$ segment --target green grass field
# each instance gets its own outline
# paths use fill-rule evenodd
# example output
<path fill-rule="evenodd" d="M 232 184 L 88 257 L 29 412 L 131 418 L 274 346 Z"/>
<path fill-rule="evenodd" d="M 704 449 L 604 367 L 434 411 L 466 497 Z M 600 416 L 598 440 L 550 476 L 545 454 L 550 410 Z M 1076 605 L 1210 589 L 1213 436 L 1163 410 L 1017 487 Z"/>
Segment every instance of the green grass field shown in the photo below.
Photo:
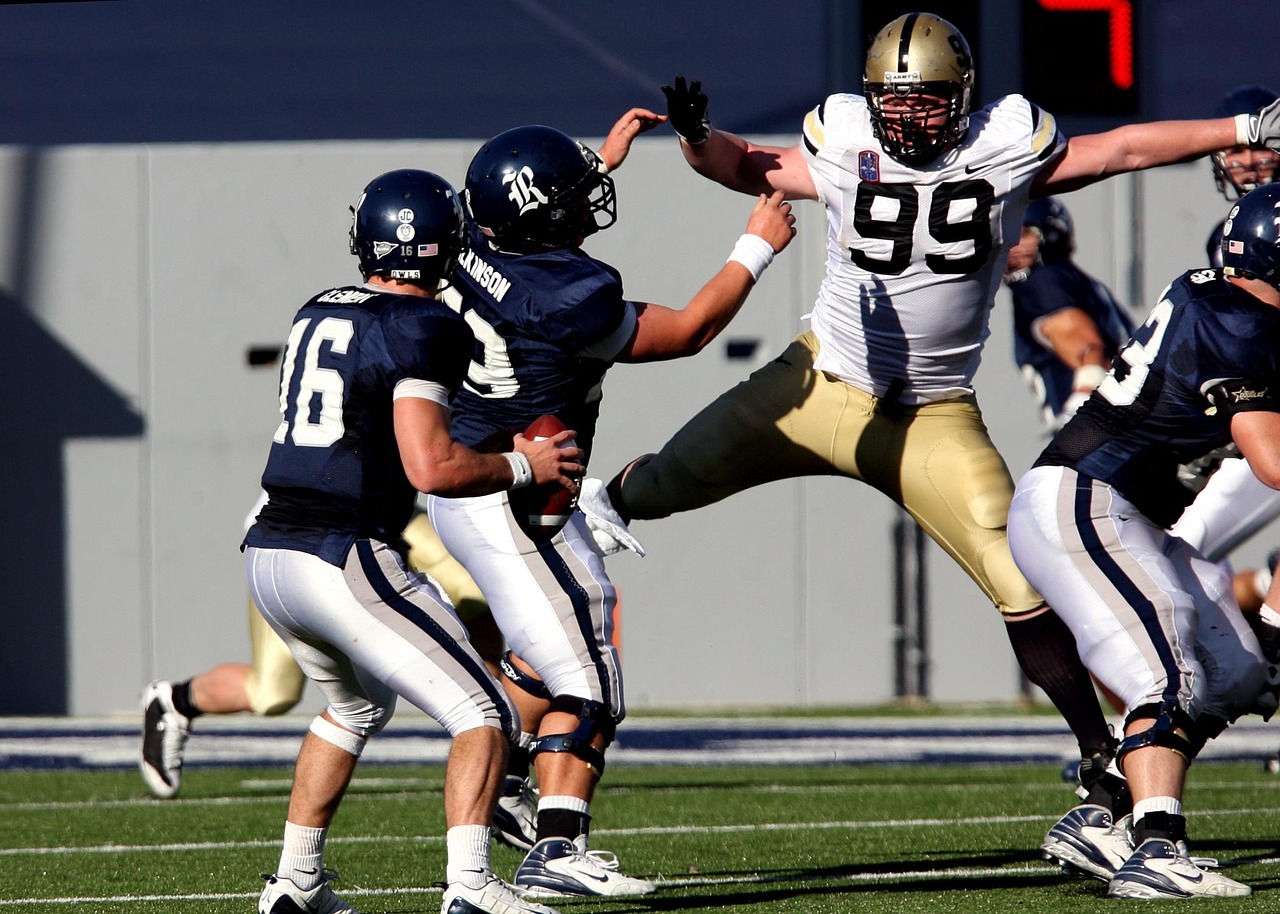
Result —
<path fill-rule="evenodd" d="M 661 893 L 644 899 L 557 902 L 559 909 L 583 914 L 714 909 L 747 912 L 967 912 L 1082 912 L 1165 903 L 1108 901 L 1100 881 L 1065 878 L 1038 857 L 1036 849 L 1047 828 L 1074 800 L 1053 767 L 926 766 L 657 768 L 612 765 L 594 804 L 594 846 L 616 851 L 628 872 L 664 882 Z M 287 769 L 202 768 L 188 771 L 181 800 L 152 801 L 133 771 L 82 772 L 8 771 L 0 775 L 0 909 L 27 912 L 107 911 L 178 914 L 254 911 L 262 873 L 275 866 L 291 774 Z M 331 833 L 326 860 L 345 877 L 337 889 L 364 912 L 438 912 L 444 864 L 440 768 L 363 767 Z M 1253 898 L 1190 902 L 1224 912 L 1280 912 L 1280 780 L 1256 765 L 1206 764 L 1192 771 L 1187 797 L 1195 853 L 1220 857 L 1233 876 L 1254 886 Z M 508 879 L 521 858 L 517 852 L 497 846 L 494 867 Z"/>

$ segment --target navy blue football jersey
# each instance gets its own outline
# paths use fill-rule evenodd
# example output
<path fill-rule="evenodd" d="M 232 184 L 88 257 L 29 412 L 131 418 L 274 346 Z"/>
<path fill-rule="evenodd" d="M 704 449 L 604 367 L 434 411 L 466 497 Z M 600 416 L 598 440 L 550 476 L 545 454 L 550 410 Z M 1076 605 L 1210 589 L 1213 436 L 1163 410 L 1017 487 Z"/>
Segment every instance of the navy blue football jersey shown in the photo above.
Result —
<path fill-rule="evenodd" d="M 1107 359 L 1111 359 L 1133 331 L 1132 321 L 1107 288 L 1068 261 L 1047 262 L 1030 270 L 1026 278 L 1009 284 L 1014 310 L 1015 359 L 1020 368 L 1033 370 L 1041 380 L 1043 388 L 1043 407 L 1056 417 L 1061 414 L 1066 401 L 1074 391 L 1074 371 L 1063 363 L 1051 349 L 1041 344 L 1035 337 L 1033 326 L 1036 321 L 1065 308 L 1076 307 L 1087 313 L 1097 326 L 1105 345 Z"/>
<path fill-rule="evenodd" d="M 261 484 L 271 497 L 243 541 L 248 545 L 305 551 L 341 567 L 354 540 L 368 537 L 395 544 L 412 514 L 416 493 L 406 478 L 396 442 L 393 421 L 393 390 L 401 380 L 413 379 L 437 383 L 452 392 L 462 384 L 474 342 L 468 327 L 449 307 L 435 300 L 386 292 L 371 286 L 333 288 L 314 297 L 297 313 L 283 357 L 280 393 L 281 422 L 275 433 Z"/>
<path fill-rule="evenodd" d="M 1035 465 L 1064 465 L 1110 484 L 1153 521 L 1165 527 L 1173 524 L 1196 494 L 1182 479 L 1183 468 L 1232 443 L 1229 421 L 1237 413 L 1255 410 L 1280 412 L 1280 312 L 1228 283 L 1216 269 L 1191 270 L 1172 283 L 1147 319 L 1116 357 L 1110 374 L 1043 452 Z"/>
<path fill-rule="evenodd" d="M 621 330 L 633 306 L 624 300 L 619 271 L 576 248 L 516 255 L 494 250 L 474 228 L 453 279 L 461 295 L 461 312 L 476 337 L 475 350 L 467 378 L 453 405 L 452 429 L 455 439 L 472 447 L 524 427 L 541 415 L 552 414 L 577 433 L 576 444 L 589 456 L 599 411 L 603 378 L 612 361 L 583 354 L 586 349 Z"/>

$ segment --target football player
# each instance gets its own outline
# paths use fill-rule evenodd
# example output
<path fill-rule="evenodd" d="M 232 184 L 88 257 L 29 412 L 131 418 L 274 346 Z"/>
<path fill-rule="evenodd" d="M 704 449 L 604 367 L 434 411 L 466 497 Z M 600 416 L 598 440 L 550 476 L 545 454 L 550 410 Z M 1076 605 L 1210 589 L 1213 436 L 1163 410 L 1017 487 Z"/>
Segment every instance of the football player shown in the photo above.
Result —
<path fill-rule="evenodd" d="M 1217 455 L 1194 469 L 1193 481 L 1204 488 L 1172 530 L 1215 561 L 1223 561 L 1237 546 L 1280 516 L 1280 494 L 1256 480 L 1247 463 L 1229 450 L 1227 455 Z M 1262 144 L 1238 144 L 1214 152 L 1210 157 L 1216 187 L 1228 201 L 1236 201 L 1257 187 L 1273 182 L 1280 154 Z M 1260 624 L 1280 625 L 1280 615 L 1263 606 L 1272 582 L 1272 567 L 1235 573 L 1233 587 L 1237 601 L 1260 636 L 1268 633 Z M 1221 101 L 1216 113 L 1225 117 L 1242 114 L 1280 98 L 1272 89 L 1257 85 L 1244 85 L 1231 90 Z M 1207 250 L 1211 264 L 1220 268 L 1223 221 L 1218 222 L 1208 239 Z"/>
<path fill-rule="evenodd" d="M 1074 241 L 1072 220 L 1065 206 L 1055 196 L 1032 200 L 1024 214 L 1019 242 L 1010 251 L 1003 277 L 1013 301 L 1015 360 L 1040 401 L 1043 420 L 1051 431 L 1060 428 L 1103 379 L 1119 346 L 1127 340 L 1133 329 L 1131 319 L 1108 288 L 1082 271 L 1073 261 Z"/>
<path fill-rule="evenodd" d="M 612 225 L 617 215 L 612 173 L 623 161 L 635 137 L 667 119 L 648 110 L 632 109 L 614 125 L 598 154 L 555 128 L 537 125 L 513 128 L 485 142 L 471 161 L 464 186 L 471 232 L 457 272 L 458 305 L 478 342 L 467 380 L 454 403 L 453 432 L 458 441 L 484 449 L 547 413 L 576 430 L 576 443 L 590 455 L 606 372 L 615 362 L 646 362 L 693 355 L 713 340 L 742 306 L 760 274 L 794 236 L 794 216 L 780 193 L 761 194 L 724 267 L 681 309 L 625 298 L 619 272 L 581 250 L 585 238 Z M 553 535 L 529 528 L 501 492 L 468 498 L 431 498 L 430 516 L 448 550 L 459 559 L 479 585 L 512 652 L 504 666 L 532 742 L 528 745 L 541 794 L 537 807 L 536 840 L 515 874 L 515 886 L 528 893 L 583 896 L 648 894 L 656 884 L 624 874 L 609 852 L 589 849 L 590 804 L 616 729 L 625 714 L 622 676 L 611 632 L 616 594 L 582 513 L 576 513 Z"/>
<path fill-rule="evenodd" d="M 863 93 L 830 95 L 805 117 L 801 143 L 788 147 L 760 146 L 712 126 L 701 84 L 678 79 L 664 90 L 683 156 L 698 173 L 740 192 L 822 201 L 828 212 L 828 267 L 807 330 L 781 355 L 692 418 L 657 454 L 639 458 L 616 476 L 598 505 L 595 484 L 585 480 L 581 500 L 615 524 L 694 509 L 767 481 L 814 474 L 840 474 L 870 484 L 898 503 L 961 565 L 1002 614 L 1016 657 L 1029 680 L 1044 690 L 1075 733 L 1086 772 L 1108 754 L 1113 739 L 1071 632 L 1019 573 L 1010 556 L 1005 527 L 1013 483 L 983 424 L 972 386 L 1008 249 L 1016 242 L 1028 200 L 1081 187 L 1116 174 L 1192 159 L 1236 142 L 1280 146 L 1280 104 L 1234 118 L 1150 123 L 1067 139 L 1051 114 L 1019 95 L 1004 96 L 976 112 L 971 107 L 975 67 L 967 41 L 953 25 L 930 13 L 908 13 L 877 31 L 866 54 Z M 777 448 L 778 435 L 788 437 L 795 447 Z"/>
<path fill-rule="evenodd" d="M 400 541 L 418 492 L 463 496 L 504 490 L 537 482 L 575 487 L 580 450 L 567 444 L 571 430 L 534 443 L 519 435 L 504 453 L 479 454 L 449 436 L 449 399 L 462 383 L 474 338 L 464 321 L 434 298 L 451 276 L 464 237 L 462 207 L 454 188 L 436 174 L 405 169 L 378 176 L 366 186 L 354 210 L 350 238 L 365 284 L 327 289 L 306 302 L 294 318 L 281 366 L 280 417 L 261 482 L 269 498 L 243 539 L 251 598 L 330 704 L 312 723 L 298 755 L 280 859 L 259 898 L 259 914 L 355 912 L 330 887 L 323 856 L 328 829 L 367 741 L 388 723 L 400 694 L 434 718 L 452 737 L 444 789 L 447 861 L 442 913 L 547 914 L 551 909 L 525 901 L 491 871 L 490 822 L 519 716 L 468 640 L 463 625 L 434 583 L 408 570 Z"/>
<path fill-rule="evenodd" d="M 1141 328 L 1117 356 L 1115 367 L 1019 482 L 1009 512 L 1009 536 L 1014 560 L 1075 633 L 1079 651 L 1093 673 L 1126 701 L 1128 712 L 1115 764 L 1126 776 L 1133 801 L 1132 846 L 1125 829 L 1114 829 L 1118 852 L 1106 842 L 1079 842 L 1080 836 L 1108 830 L 1107 810 L 1083 805 L 1058 824 L 1068 863 L 1076 850 L 1109 884 L 1110 897 L 1166 898 L 1243 896 L 1250 887 L 1200 867 L 1187 856 L 1182 791 L 1187 769 L 1203 745 L 1239 716 L 1255 708 L 1266 681 L 1266 661 L 1258 641 L 1237 611 L 1226 574 L 1168 529 L 1194 497 L 1181 478 L 1181 466 L 1233 442 L 1266 485 L 1280 489 L 1280 232 L 1275 215 L 1280 203 L 1280 185 L 1254 189 L 1232 209 L 1224 225 L 1222 269 L 1193 269 L 1172 282 Z"/>

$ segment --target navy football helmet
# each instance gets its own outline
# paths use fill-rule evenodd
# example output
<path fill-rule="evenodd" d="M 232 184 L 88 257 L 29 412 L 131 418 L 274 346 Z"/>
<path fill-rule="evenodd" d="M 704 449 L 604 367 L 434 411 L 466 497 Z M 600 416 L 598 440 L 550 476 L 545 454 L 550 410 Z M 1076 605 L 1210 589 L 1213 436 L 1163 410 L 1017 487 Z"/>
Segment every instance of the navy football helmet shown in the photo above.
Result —
<path fill-rule="evenodd" d="M 1231 147 L 1213 153 L 1210 157 L 1216 185 L 1220 193 L 1228 200 L 1237 200 L 1257 187 L 1272 182 L 1277 165 L 1280 161 L 1280 154 L 1264 147 L 1250 147 L 1254 152 L 1244 164 L 1237 162 L 1232 167 L 1233 154 L 1240 147 Z M 1232 117 L 1242 114 L 1251 114 L 1280 98 L 1276 92 L 1264 86 L 1254 84 L 1235 87 L 1222 98 L 1215 112 L 1216 117 Z"/>
<path fill-rule="evenodd" d="M 1041 259 L 1047 262 L 1068 260 L 1074 249 L 1073 226 L 1070 214 L 1062 203 L 1056 197 L 1044 197 L 1031 201 L 1024 214 L 1023 227 L 1033 229 L 1040 235 L 1039 255 Z"/>
<path fill-rule="evenodd" d="M 1221 246 L 1223 274 L 1261 280 L 1280 290 L 1280 185 L 1269 184 L 1249 192 L 1233 207 L 1224 224 Z"/>
<path fill-rule="evenodd" d="M 963 141 L 967 132 L 975 77 L 971 51 L 962 33 L 948 21 L 929 13 L 907 13 L 885 26 L 872 39 L 865 58 L 863 88 L 875 135 L 890 156 L 912 165 L 925 164 Z M 920 104 L 921 95 L 942 99 L 938 106 L 925 107 Z M 941 119 L 941 127 L 929 126 Z M 916 104 L 906 107 L 914 99 Z"/>
<path fill-rule="evenodd" d="M 611 226 L 616 219 L 616 198 L 612 179 L 603 173 L 602 162 L 594 151 L 555 128 L 531 124 L 505 131 L 485 143 L 470 162 L 465 181 L 465 202 L 475 224 L 499 249 L 523 253 L 578 246 L 586 236 Z"/>
<path fill-rule="evenodd" d="M 365 187 L 356 205 L 352 208 L 353 218 L 349 234 L 351 253 L 358 257 L 361 274 L 366 280 L 373 275 L 412 282 L 434 289 L 440 280 L 449 280 L 462 248 L 465 230 L 465 220 L 459 196 L 450 183 L 436 174 L 422 170 L 404 169 L 389 172 L 375 178 Z"/>

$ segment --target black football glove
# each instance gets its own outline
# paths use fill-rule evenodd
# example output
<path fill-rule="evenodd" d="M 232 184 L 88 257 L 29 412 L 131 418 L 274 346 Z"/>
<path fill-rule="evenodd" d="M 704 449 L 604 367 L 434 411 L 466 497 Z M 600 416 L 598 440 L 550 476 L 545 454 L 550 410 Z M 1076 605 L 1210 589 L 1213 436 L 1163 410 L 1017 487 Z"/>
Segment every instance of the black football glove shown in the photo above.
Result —
<path fill-rule="evenodd" d="M 701 90 L 701 82 L 696 80 L 688 84 L 683 76 L 677 76 L 674 87 L 665 84 L 660 87 L 666 97 L 669 122 L 678 135 L 691 145 L 697 145 L 707 141 L 711 128 L 707 111 L 708 105 L 708 98 Z"/>

